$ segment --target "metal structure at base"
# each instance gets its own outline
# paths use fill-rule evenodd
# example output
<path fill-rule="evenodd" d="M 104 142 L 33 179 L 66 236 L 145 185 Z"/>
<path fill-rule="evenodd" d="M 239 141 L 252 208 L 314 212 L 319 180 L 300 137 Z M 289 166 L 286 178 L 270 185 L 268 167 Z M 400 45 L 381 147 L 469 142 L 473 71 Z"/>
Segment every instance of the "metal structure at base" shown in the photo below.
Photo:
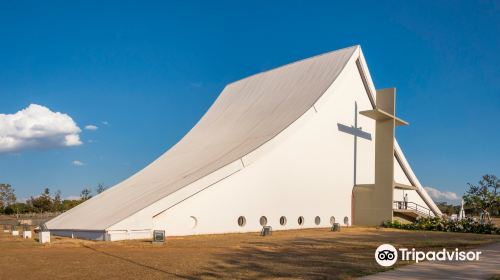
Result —
<path fill-rule="evenodd" d="M 272 227 L 270 226 L 264 226 L 261 231 L 260 235 L 263 236 L 273 235 L 272 234 Z"/>
<path fill-rule="evenodd" d="M 155 244 L 164 244 L 166 239 L 165 231 L 163 230 L 156 230 L 154 231 L 153 232 L 153 241 L 151 241 Z"/>
<path fill-rule="evenodd" d="M 331 231 L 335 232 L 339 232 L 341 229 L 340 223 L 334 223 L 331 228 Z"/>

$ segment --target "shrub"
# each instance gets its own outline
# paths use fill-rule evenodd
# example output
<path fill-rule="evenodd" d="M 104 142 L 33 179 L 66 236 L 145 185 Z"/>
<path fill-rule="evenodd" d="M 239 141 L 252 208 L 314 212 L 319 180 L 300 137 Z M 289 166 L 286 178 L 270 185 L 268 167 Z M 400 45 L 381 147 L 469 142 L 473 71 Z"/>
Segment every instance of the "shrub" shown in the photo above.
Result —
<path fill-rule="evenodd" d="M 436 231 L 455 232 L 470 233 L 493 234 L 500 234 L 500 228 L 495 227 L 495 225 L 491 223 L 480 223 L 471 219 L 455 220 L 457 221 L 444 219 L 437 217 L 431 217 L 429 218 L 417 218 L 416 222 L 410 223 L 402 223 L 397 220 L 392 222 L 388 221 L 383 223 L 384 227 L 391 228 L 403 229 L 408 230 L 421 230 Z"/>

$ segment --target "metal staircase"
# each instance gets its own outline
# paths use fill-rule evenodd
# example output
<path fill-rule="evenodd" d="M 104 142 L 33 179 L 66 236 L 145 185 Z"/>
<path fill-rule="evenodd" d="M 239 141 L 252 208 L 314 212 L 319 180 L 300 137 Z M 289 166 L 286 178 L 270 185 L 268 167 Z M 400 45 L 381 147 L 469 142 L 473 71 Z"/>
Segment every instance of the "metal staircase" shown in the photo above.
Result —
<path fill-rule="evenodd" d="M 418 217 L 431 217 L 432 215 L 432 211 L 428 208 L 413 202 L 395 201 L 393 203 L 393 211 L 394 213 L 398 213 L 402 215 L 407 216 L 413 219 L 415 219 Z"/>

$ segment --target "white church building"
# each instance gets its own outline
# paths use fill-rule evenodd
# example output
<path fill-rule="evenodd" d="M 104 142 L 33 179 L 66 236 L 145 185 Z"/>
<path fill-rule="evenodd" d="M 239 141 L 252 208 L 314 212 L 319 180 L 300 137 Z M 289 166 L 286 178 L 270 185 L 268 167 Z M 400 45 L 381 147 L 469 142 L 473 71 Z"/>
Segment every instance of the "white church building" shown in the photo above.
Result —
<path fill-rule="evenodd" d="M 275 230 L 328 227 L 335 223 L 343 225 L 378 225 L 388 220 L 410 221 L 418 216 L 438 216 L 442 214 L 417 179 L 395 138 L 395 127 L 408 124 L 395 116 L 395 89 L 376 90 L 360 47 L 354 46 L 306 59 L 248 77 L 227 85 L 212 106 L 195 126 L 173 147 L 145 168 L 124 181 L 46 223 L 52 234 L 79 238 L 101 240 L 117 240 L 151 238 L 153 230 L 165 230 L 167 236 L 244 232 L 259 232 L 265 224 Z"/>

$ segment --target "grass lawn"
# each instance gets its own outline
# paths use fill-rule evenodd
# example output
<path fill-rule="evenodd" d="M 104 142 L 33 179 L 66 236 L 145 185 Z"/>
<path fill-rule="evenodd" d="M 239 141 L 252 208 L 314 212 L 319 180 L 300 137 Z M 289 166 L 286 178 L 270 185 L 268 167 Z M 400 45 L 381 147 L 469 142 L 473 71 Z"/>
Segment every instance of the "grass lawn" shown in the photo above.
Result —
<path fill-rule="evenodd" d="M 236 278 L 245 279 L 268 278 L 304 279 L 349 278 L 370 274 L 385 270 L 374 261 L 374 251 L 380 244 L 389 243 L 397 247 L 428 249 L 454 248 L 465 249 L 493 242 L 500 242 L 500 236 L 472 234 L 414 231 L 352 227 L 342 228 L 342 232 L 331 232 L 327 229 L 314 229 L 274 232 L 272 236 L 261 237 L 256 233 L 193 236 L 187 237 L 169 237 L 166 245 L 154 245 L 147 241 L 96 242 L 56 237 L 52 237 L 52 243 L 41 245 L 32 240 L 24 240 L 0 232 L 0 279 L 53 279 L 57 278 L 88 279 L 116 278 L 129 279 L 170 279 L 174 278 L 197 279 Z M 405 265 L 401 261 L 397 265 Z"/>

